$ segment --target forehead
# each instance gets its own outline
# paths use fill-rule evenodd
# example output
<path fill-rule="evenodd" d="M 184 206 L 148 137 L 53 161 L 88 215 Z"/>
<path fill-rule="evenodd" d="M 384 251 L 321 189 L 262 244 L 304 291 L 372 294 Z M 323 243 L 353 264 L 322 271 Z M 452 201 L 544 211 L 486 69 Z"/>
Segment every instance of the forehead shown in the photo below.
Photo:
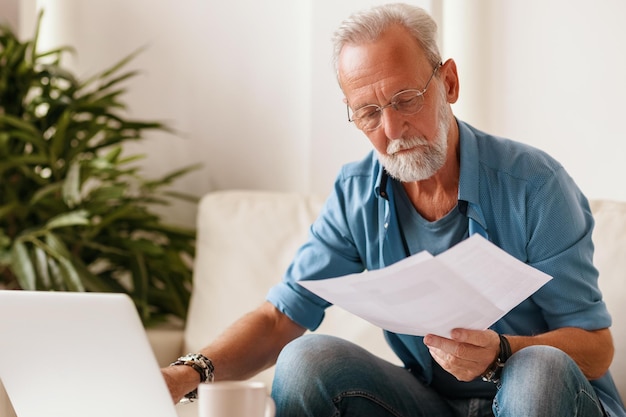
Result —
<path fill-rule="evenodd" d="M 420 87 L 420 81 L 425 82 L 431 70 L 429 63 L 421 46 L 416 39 L 411 36 L 407 30 L 399 26 L 394 26 L 386 30 L 376 41 L 356 44 L 348 44 L 343 47 L 339 55 L 338 64 L 338 76 L 341 87 L 348 101 L 353 104 L 360 102 L 363 104 L 388 99 L 397 92 L 403 89 Z"/>

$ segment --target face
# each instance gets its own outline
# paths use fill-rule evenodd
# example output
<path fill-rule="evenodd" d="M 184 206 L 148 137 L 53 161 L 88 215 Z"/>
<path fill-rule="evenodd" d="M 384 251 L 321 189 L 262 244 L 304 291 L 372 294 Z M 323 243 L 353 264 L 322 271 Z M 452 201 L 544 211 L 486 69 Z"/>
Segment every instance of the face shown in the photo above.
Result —
<path fill-rule="evenodd" d="M 379 159 L 391 176 L 405 182 L 420 181 L 431 177 L 446 163 L 449 131 L 453 119 L 449 103 L 451 98 L 446 83 L 447 77 L 441 74 L 448 69 L 444 65 L 432 80 L 424 96 L 424 107 L 417 113 L 410 115 L 404 115 L 389 107 L 383 111 L 381 127 L 365 133 L 378 153 Z M 407 89 L 423 89 L 434 70 L 419 45 L 403 28 L 390 28 L 380 39 L 372 43 L 344 46 L 338 60 L 339 81 L 350 107 L 354 110 L 368 104 L 386 105 L 397 92 Z"/>

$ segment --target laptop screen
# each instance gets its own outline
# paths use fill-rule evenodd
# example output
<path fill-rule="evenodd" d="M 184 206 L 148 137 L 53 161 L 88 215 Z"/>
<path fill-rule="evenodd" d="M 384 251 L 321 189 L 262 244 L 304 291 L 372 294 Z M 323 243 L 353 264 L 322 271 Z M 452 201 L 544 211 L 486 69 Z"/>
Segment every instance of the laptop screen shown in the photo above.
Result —
<path fill-rule="evenodd" d="M 176 411 L 134 305 L 128 295 L 120 294 L 17 291 L 0 290 L 0 376 L 18 417 L 96 417 L 127 416 L 176 417 Z"/>

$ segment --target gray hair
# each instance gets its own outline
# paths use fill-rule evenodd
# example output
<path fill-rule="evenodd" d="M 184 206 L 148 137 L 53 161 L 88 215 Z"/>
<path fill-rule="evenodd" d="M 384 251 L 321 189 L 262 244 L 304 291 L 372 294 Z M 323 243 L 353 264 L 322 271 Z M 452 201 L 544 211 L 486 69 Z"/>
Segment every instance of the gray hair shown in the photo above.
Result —
<path fill-rule="evenodd" d="M 437 25 L 430 15 L 423 9 L 419 7 L 401 3 L 394 3 L 374 7 L 370 9 L 355 13 L 341 23 L 333 37 L 334 50 L 333 55 L 333 64 L 336 72 L 338 68 L 338 57 L 345 44 L 356 44 L 374 41 L 379 38 L 386 29 L 397 24 L 404 26 L 419 43 L 422 47 L 430 64 L 434 67 L 442 60 L 436 40 L 437 34 Z"/>

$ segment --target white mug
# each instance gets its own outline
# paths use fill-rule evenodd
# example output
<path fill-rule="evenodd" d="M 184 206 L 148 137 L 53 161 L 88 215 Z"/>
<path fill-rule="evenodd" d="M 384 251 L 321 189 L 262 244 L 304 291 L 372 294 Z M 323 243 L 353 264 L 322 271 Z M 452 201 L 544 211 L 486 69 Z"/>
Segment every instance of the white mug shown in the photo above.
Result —
<path fill-rule="evenodd" d="M 199 384 L 198 388 L 198 403 L 199 417 L 275 417 L 275 405 L 273 400 L 268 394 L 267 389 L 265 384 L 261 382 L 249 381 L 220 381 L 216 382 Z"/>

